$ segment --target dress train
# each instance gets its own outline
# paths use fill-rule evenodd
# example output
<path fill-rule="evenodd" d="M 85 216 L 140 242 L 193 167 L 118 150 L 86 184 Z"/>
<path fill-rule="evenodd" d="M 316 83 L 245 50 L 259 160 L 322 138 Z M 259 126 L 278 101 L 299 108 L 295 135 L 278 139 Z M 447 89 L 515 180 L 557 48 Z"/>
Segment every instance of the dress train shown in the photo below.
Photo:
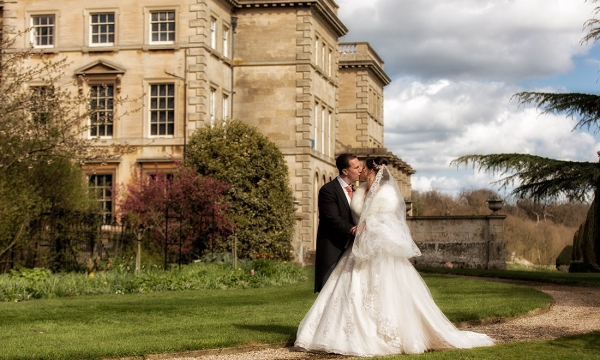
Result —
<path fill-rule="evenodd" d="M 493 345 L 493 340 L 486 335 L 457 329 L 446 317 L 436 305 L 426 285 L 412 264 L 405 258 L 389 256 L 381 256 L 376 259 L 364 260 L 356 258 L 350 247 L 344 254 L 310 310 L 300 324 L 295 345 L 301 349 L 357 356 L 376 356 L 381 355 L 422 353 L 428 350 L 438 350 L 452 348 L 468 348 Z"/>

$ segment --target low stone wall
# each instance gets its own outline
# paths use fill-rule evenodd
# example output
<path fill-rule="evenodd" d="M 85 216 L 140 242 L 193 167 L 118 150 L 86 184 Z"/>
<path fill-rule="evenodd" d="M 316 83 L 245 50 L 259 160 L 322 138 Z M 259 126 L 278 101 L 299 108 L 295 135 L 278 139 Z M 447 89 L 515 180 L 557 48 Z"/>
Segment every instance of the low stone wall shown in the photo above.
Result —
<path fill-rule="evenodd" d="M 506 269 L 505 254 L 505 243 L 503 237 L 505 215 L 491 215 L 489 216 L 429 216 L 407 217 L 407 221 L 414 240 L 422 252 L 422 256 L 410 259 L 416 266 L 443 267 L 445 263 L 450 262 L 454 268 Z"/>

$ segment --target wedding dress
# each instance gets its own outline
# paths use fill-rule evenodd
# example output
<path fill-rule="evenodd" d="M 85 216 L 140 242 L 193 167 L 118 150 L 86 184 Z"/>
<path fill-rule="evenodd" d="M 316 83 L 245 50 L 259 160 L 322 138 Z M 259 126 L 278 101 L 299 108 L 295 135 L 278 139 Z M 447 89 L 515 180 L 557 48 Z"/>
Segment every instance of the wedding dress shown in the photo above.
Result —
<path fill-rule="evenodd" d="M 393 354 L 414 353 L 452 348 L 468 348 L 493 345 L 493 340 L 486 335 L 457 329 L 446 317 L 436 305 L 425 283 L 408 259 L 421 254 L 413 240 L 406 222 L 404 201 L 395 181 L 386 166 L 382 165 L 367 195 L 365 182 L 354 193 L 351 208 L 359 229 L 353 245 L 346 250 L 309 311 L 299 326 L 295 346 L 299 349 L 357 356 L 377 356 Z"/>

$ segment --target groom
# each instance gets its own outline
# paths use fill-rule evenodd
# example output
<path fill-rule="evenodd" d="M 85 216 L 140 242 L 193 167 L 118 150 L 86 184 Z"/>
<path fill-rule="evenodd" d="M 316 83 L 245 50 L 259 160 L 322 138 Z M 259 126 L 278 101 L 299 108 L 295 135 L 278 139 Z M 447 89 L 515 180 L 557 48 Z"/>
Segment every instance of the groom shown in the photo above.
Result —
<path fill-rule="evenodd" d="M 340 154 L 336 160 L 336 166 L 340 175 L 320 188 L 318 196 L 319 221 L 316 244 L 315 279 L 314 292 L 320 292 L 340 258 L 353 239 L 356 231 L 356 227 L 352 218 L 349 204 L 352 196 L 352 183 L 357 182 L 363 169 L 356 155 L 352 154 Z"/>

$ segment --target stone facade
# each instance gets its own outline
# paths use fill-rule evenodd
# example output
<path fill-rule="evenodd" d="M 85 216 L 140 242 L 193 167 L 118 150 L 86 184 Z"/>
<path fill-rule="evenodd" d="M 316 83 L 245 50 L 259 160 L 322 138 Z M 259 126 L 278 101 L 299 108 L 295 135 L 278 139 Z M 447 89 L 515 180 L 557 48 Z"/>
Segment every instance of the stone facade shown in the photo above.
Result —
<path fill-rule="evenodd" d="M 113 110 L 117 119 L 110 127 L 98 126 L 104 143 L 126 143 L 141 147 L 111 164 L 86 164 L 92 176 L 107 176 L 115 183 L 126 183 L 136 167 L 144 172 L 169 171 L 175 159 L 183 158 L 187 139 L 196 130 L 221 119 L 236 118 L 255 126 L 279 146 L 288 164 L 293 191 L 297 202 L 297 224 L 294 240 L 295 257 L 300 263 L 315 246 L 318 188 L 336 176 L 335 155 L 343 151 L 353 151 L 363 158 L 370 154 L 382 154 L 390 159 L 405 196 L 409 196 L 412 168 L 383 147 L 383 89 L 390 81 L 383 69 L 383 61 L 367 43 L 340 44 L 338 39 L 348 31 L 337 15 L 338 5 L 332 0 L 287 1 L 275 0 L 91 0 L 1 0 L 4 35 L 16 34 L 33 26 L 33 32 L 25 33 L 18 38 L 15 47 L 24 49 L 32 44 L 47 58 L 60 59 L 67 57 L 70 67 L 62 81 L 69 83 L 81 76 L 86 78 L 75 91 L 87 92 L 96 87 L 108 85 L 115 95 L 139 101 L 122 103 Z M 32 64 L 41 60 L 41 55 L 31 59 Z"/>
<path fill-rule="evenodd" d="M 422 252 L 422 256 L 413 258 L 412 261 L 416 266 L 443 267 L 446 262 L 451 262 L 453 267 L 464 268 L 495 269 L 506 269 L 506 260 L 504 236 L 504 215 L 491 215 L 489 216 L 430 216 L 408 217 L 407 221 L 414 240 Z"/>

